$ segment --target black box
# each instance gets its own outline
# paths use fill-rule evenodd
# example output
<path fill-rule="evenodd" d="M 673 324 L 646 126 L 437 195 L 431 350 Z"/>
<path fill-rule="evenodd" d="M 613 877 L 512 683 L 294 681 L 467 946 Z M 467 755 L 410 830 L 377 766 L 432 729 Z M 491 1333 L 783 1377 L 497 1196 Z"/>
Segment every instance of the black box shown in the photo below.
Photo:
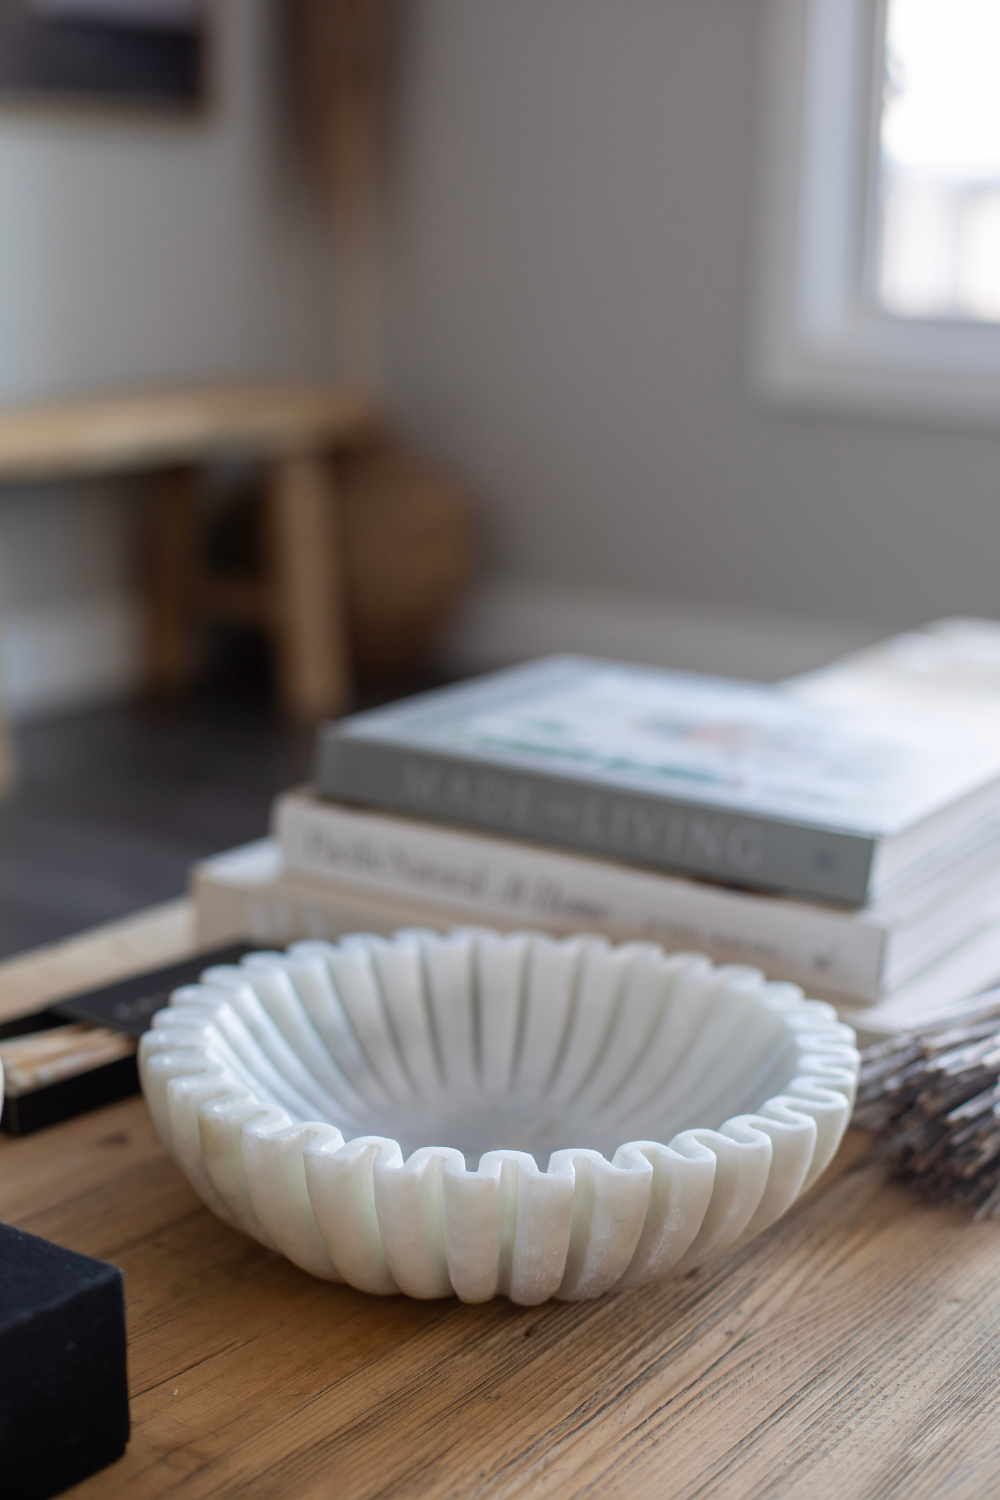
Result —
<path fill-rule="evenodd" d="M 254 948 L 250 943 L 240 941 L 153 971 L 149 971 L 61 1000 L 41 1011 L 0 1024 L 0 1039 L 18 1037 L 77 1022 L 119 1030 L 138 1038 L 149 1027 L 154 1013 L 167 1005 L 172 990 L 197 981 L 205 967 L 235 963 Z M 135 1056 L 128 1056 L 16 1096 L 9 1089 L 0 1119 L 0 1129 L 11 1135 L 22 1136 L 139 1092 L 139 1077 Z"/>
<path fill-rule="evenodd" d="M 124 1289 L 121 1269 L 0 1223 L 0 1492 L 6 1500 L 47 1500 L 113 1462 L 124 1454 L 129 1435 Z"/>

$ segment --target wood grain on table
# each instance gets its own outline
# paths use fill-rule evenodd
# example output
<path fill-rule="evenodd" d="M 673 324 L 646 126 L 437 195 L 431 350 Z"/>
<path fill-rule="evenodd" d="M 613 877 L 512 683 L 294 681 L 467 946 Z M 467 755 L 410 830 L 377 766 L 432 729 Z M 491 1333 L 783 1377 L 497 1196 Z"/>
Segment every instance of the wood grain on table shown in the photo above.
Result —
<path fill-rule="evenodd" d="M 776 1226 L 749 1245 L 679 1280 L 586 1304 L 549 1303 L 539 1308 L 380 1299 L 317 1281 L 223 1225 L 205 1209 L 158 1143 L 142 1100 L 130 1100 L 19 1141 L 0 1143 L 0 1218 L 124 1266 L 128 1292 L 133 1435 L 126 1457 L 73 1492 L 78 1497 L 238 1497 L 242 1500 L 385 1497 L 597 1497 L 855 1500 L 994 1497 L 1000 1494 L 1000 1225 L 972 1225 L 956 1212 L 927 1210 L 865 1162 L 866 1139 L 854 1132 L 822 1182 Z M 54 997 L 60 966 L 44 951 L 0 968 L 0 997 L 11 970 L 32 1005 Z M 142 947 L 159 930 L 159 963 L 184 951 L 178 904 L 147 918 Z M 110 971 L 121 974 L 123 937 L 106 928 Z"/>

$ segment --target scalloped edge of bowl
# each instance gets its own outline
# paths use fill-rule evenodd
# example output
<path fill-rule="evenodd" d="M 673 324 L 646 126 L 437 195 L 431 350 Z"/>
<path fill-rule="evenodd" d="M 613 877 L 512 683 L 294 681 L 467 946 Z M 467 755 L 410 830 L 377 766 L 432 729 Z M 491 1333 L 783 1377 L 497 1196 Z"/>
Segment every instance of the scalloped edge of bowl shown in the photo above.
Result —
<path fill-rule="evenodd" d="M 472 1171 L 455 1147 L 420 1147 L 405 1160 L 396 1140 L 370 1134 L 348 1140 L 329 1122 L 295 1122 L 285 1110 L 261 1102 L 220 1058 L 213 1040 L 217 1010 L 226 1003 L 208 989 L 202 1005 L 190 1001 L 158 1013 L 138 1049 L 143 1089 L 161 1140 L 207 1206 L 223 1220 L 312 1274 L 368 1293 L 482 1302 L 500 1294 L 521 1305 L 536 1305 L 548 1299 L 583 1300 L 683 1272 L 755 1236 L 782 1216 L 832 1161 L 852 1114 L 859 1062 L 851 1031 L 828 1004 L 762 981 L 759 1000 L 796 1033 L 796 1076 L 751 1112 L 734 1115 L 717 1129 L 685 1128 L 666 1143 L 642 1140 L 623 1143 L 609 1160 L 595 1150 L 567 1148 L 553 1153 L 544 1172 L 525 1151 L 487 1151 Z"/>

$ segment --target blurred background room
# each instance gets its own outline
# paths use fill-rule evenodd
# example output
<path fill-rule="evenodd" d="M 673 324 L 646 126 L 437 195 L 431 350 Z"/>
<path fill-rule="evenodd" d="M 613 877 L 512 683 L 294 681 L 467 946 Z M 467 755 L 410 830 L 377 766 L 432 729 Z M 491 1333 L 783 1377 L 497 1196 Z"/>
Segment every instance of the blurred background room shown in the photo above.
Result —
<path fill-rule="evenodd" d="M 0 0 L 0 615 L 7 788 L 0 810 L 0 954 L 11 954 L 182 892 L 192 860 L 264 834 L 273 795 L 306 776 L 318 718 L 529 657 L 560 650 L 766 680 L 782 679 L 939 616 L 1000 616 L 1000 95 L 992 83 L 1000 26 L 994 0 L 200 0 Z"/>

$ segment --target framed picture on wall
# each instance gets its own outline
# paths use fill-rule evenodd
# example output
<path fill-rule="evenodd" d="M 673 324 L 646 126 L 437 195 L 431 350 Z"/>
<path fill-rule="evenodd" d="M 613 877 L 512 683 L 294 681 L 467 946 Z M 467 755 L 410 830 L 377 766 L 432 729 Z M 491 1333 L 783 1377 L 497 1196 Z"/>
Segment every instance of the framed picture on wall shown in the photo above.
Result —
<path fill-rule="evenodd" d="M 207 0 L 0 0 L 0 98 L 136 103 L 184 106 L 201 103 L 205 70 Z"/>

